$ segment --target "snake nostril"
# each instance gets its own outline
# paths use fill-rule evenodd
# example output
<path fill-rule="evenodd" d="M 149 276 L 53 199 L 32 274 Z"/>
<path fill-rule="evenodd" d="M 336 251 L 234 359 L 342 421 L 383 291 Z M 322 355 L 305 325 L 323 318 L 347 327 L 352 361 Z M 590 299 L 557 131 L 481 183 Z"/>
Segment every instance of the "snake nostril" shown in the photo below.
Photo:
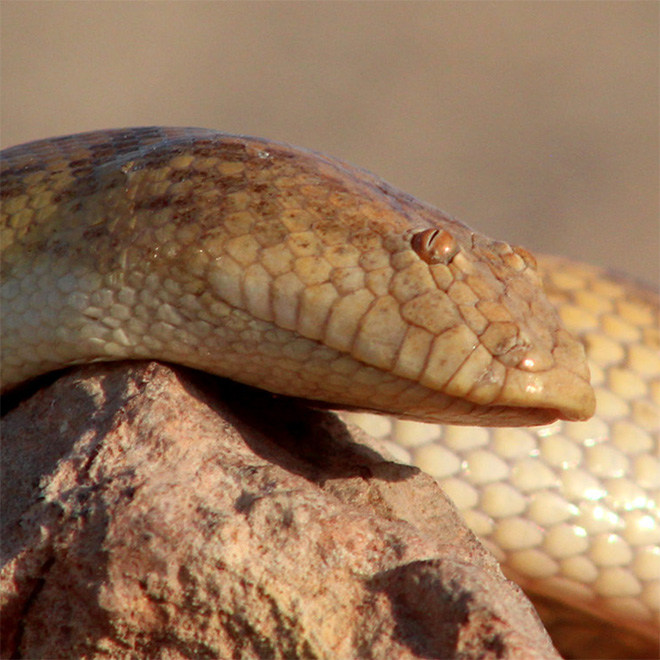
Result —
<path fill-rule="evenodd" d="M 460 249 L 455 237 L 448 231 L 441 229 L 427 229 L 413 234 L 411 241 L 411 246 L 421 259 L 430 264 L 449 264 Z"/>

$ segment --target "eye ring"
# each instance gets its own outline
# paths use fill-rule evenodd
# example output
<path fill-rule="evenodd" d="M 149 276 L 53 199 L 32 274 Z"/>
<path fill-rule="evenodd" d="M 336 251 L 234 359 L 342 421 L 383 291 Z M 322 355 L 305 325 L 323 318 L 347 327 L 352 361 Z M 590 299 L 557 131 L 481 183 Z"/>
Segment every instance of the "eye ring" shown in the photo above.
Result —
<path fill-rule="evenodd" d="M 420 231 L 412 235 L 411 242 L 411 247 L 424 262 L 431 264 L 449 264 L 461 248 L 452 234 L 444 229 L 433 228 Z"/>

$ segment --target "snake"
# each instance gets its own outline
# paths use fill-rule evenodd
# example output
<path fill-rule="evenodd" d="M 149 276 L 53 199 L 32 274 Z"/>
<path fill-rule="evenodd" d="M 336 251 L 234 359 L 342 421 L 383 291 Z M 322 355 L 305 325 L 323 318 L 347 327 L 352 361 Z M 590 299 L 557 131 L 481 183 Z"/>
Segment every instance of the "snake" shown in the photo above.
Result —
<path fill-rule="evenodd" d="M 179 364 L 338 410 L 390 446 L 396 459 L 413 464 L 436 478 L 507 573 L 554 611 L 573 611 L 652 647 L 659 635 L 660 569 L 660 352 L 658 296 L 651 288 L 596 267 L 559 257 L 535 256 L 523 248 L 491 239 L 368 172 L 330 156 L 269 140 L 195 128 L 148 127 L 97 131 L 41 140 L 12 147 L 1 152 L 1 392 L 9 393 L 44 374 L 77 364 L 114 360 L 156 360 Z"/>

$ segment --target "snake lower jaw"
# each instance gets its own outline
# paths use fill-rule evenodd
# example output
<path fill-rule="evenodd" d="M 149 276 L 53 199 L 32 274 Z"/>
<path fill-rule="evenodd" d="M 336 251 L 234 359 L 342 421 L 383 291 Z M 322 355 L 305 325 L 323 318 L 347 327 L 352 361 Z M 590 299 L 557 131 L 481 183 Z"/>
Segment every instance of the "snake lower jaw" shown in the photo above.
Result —
<path fill-rule="evenodd" d="M 387 396 L 375 389 L 357 398 L 354 390 L 336 391 L 332 400 L 316 398 L 301 392 L 280 390 L 280 394 L 306 400 L 316 408 L 367 412 L 420 422 L 466 426 L 511 427 L 544 426 L 557 421 L 582 421 L 590 418 L 595 412 L 595 395 L 590 383 L 570 374 L 565 379 L 578 381 L 569 387 L 556 389 L 544 388 L 543 382 L 536 378 L 537 387 L 523 396 L 511 396 L 505 391 L 505 402 L 480 402 L 434 390 L 413 382 L 396 397 Z M 261 388 L 264 383 L 247 383 Z M 276 389 L 269 384 L 268 389 Z"/>

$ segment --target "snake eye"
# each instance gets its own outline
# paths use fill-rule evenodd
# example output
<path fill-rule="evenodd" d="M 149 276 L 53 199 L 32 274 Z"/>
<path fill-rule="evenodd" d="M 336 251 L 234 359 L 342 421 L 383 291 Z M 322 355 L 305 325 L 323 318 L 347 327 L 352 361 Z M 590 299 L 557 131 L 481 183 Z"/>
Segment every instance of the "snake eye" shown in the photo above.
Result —
<path fill-rule="evenodd" d="M 421 259 L 430 264 L 449 264 L 459 250 L 459 246 L 454 237 L 448 231 L 441 229 L 427 229 L 416 233 L 412 237 L 411 242 L 411 246 Z"/>

